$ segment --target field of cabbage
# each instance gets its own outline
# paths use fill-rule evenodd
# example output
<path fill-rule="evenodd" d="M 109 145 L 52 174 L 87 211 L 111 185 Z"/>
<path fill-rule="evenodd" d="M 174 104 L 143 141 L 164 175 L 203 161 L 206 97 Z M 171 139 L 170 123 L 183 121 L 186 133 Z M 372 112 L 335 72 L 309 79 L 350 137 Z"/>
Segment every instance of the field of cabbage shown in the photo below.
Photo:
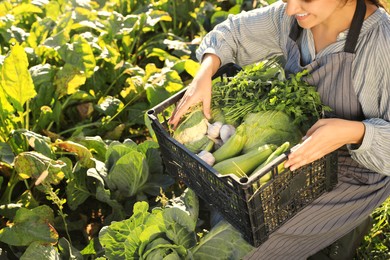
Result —
<path fill-rule="evenodd" d="M 163 259 L 188 259 L 208 256 L 223 259 L 241 257 L 252 249 L 226 221 L 217 222 L 213 211 L 189 189 L 169 176 L 163 167 L 158 144 L 150 133 L 145 112 L 182 89 L 190 82 L 198 67 L 194 52 L 203 36 L 230 13 L 237 13 L 259 7 L 274 1 L 220 0 L 159 0 L 94 0 L 6 0 L 0 2 L 0 244 L 0 259 Z M 357 253 L 360 258 L 389 258 L 390 238 L 389 220 L 390 204 L 389 200 L 373 213 L 374 226 Z M 224 244 L 217 243 L 223 238 Z"/>

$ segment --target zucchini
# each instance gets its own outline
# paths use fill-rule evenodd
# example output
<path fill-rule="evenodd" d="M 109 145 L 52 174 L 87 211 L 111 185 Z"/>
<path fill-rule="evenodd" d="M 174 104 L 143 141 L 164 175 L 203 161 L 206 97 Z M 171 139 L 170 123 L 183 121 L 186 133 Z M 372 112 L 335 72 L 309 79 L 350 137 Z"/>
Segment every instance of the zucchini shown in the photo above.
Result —
<path fill-rule="evenodd" d="M 219 173 L 223 175 L 228 174 L 234 174 L 239 177 L 244 177 L 249 175 L 257 166 L 265 161 L 276 148 L 276 146 L 272 144 L 266 144 L 261 146 L 256 149 L 244 154 L 235 157 L 229 158 L 218 163 L 213 166 Z"/>
<path fill-rule="evenodd" d="M 235 132 L 220 148 L 213 152 L 213 154 L 216 163 L 220 162 L 227 159 L 235 156 L 239 154 L 242 150 L 247 140 L 247 137 L 245 133 L 245 125 L 243 124 L 237 127 Z"/>
<path fill-rule="evenodd" d="M 288 150 L 290 146 L 290 142 L 286 142 L 284 143 L 278 147 L 276 149 L 267 159 L 267 160 L 256 168 L 253 172 L 256 172 L 260 170 L 269 163 Z M 271 179 L 272 173 L 271 171 L 269 172 L 260 178 L 260 184 L 263 184 L 267 182 Z M 282 164 L 278 165 L 278 172 L 282 171 L 284 167 L 284 163 L 280 163 Z"/>

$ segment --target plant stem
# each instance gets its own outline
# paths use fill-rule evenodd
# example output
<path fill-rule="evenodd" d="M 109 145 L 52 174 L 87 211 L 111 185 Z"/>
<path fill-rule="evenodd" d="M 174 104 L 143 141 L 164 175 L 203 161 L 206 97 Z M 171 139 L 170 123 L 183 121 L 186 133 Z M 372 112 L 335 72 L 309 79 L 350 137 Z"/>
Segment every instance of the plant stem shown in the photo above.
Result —
<path fill-rule="evenodd" d="M 140 94 L 134 97 L 128 102 L 120 109 L 119 110 L 116 114 L 107 120 L 107 123 L 111 122 L 114 119 L 128 106 L 134 102 L 139 99 L 146 90 L 144 89 Z"/>
<path fill-rule="evenodd" d="M 113 80 L 109 87 L 108 87 L 103 95 L 104 97 L 108 95 L 109 92 L 113 87 L 116 83 L 120 77 L 122 77 L 125 73 L 126 75 L 126 70 L 124 70 L 120 75 Z"/>
<path fill-rule="evenodd" d="M 29 109 L 30 111 L 29 107 L 29 103 L 31 102 L 27 101 L 26 104 L 26 109 L 25 114 L 26 112 L 25 119 L 25 124 L 24 128 L 28 130 L 29 130 Z"/>
<path fill-rule="evenodd" d="M 100 126 L 101 124 L 101 122 L 96 122 L 92 123 L 86 124 L 79 126 L 75 126 L 77 127 L 70 128 L 59 133 L 57 134 L 61 136 L 62 135 L 66 133 L 68 133 L 74 131 L 75 131 L 80 128 L 84 128 L 92 126 Z"/>
<path fill-rule="evenodd" d="M 63 221 L 66 234 L 70 243 L 71 244 L 72 244 L 71 235 L 70 237 L 68 226 L 66 220 L 67 214 L 64 213 L 62 209 L 63 209 L 63 204 L 67 203 L 66 202 L 66 200 L 62 200 L 58 197 L 57 193 L 53 191 L 53 189 L 51 185 L 45 181 L 44 180 L 41 184 L 43 185 L 48 196 L 47 198 L 53 202 L 58 208 L 58 213 L 61 217 Z"/>
<path fill-rule="evenodd" d="M 4 192 L 1 198 L 0 199 L 0 205 L 5 205 L 11 203 L 13 190 L 18 182 L 19 181 L 18 176 L 19 175 L 15 172 L 13 172 L 9 181 L 7 184 L 6 190 Z"/>

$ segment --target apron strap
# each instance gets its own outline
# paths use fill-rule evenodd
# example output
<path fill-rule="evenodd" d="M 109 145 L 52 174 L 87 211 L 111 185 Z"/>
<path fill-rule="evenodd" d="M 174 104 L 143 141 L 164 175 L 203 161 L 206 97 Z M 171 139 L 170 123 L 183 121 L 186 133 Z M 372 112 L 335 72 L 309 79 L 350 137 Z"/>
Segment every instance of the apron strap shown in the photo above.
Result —
<path fill-rule="evenodd" d="M 290 31 L 289 36 L 294 42 L 296 42 L 301 33 L 303 29 L 304 28 L 300 27 L 297 21 L 298 20 L 295 20 Z"/>
<path fill-rule="evenodd" d="M 344 51 L 350 53 L 355 53 L 355 50 L 360 32 L 361 29 L 363 24 L 366 11 L 366 6 L 364 0 L 357 0 L 357 6 L 353 17 L 351 26 L 349 30 L 344 48 Z"/>

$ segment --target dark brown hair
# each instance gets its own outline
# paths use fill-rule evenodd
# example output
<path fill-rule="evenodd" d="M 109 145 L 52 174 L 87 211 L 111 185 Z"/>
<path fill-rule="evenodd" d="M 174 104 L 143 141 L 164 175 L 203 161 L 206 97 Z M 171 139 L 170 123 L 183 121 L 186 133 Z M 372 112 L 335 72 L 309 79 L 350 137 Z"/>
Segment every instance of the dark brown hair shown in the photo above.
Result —
<path fill-rule="evenodd" d="M 381 7 L 387 10 L 387 3 L 385 1 L 379 0 L 370 0 L 368 1 L 375 5 L 379 7 Z"/>

